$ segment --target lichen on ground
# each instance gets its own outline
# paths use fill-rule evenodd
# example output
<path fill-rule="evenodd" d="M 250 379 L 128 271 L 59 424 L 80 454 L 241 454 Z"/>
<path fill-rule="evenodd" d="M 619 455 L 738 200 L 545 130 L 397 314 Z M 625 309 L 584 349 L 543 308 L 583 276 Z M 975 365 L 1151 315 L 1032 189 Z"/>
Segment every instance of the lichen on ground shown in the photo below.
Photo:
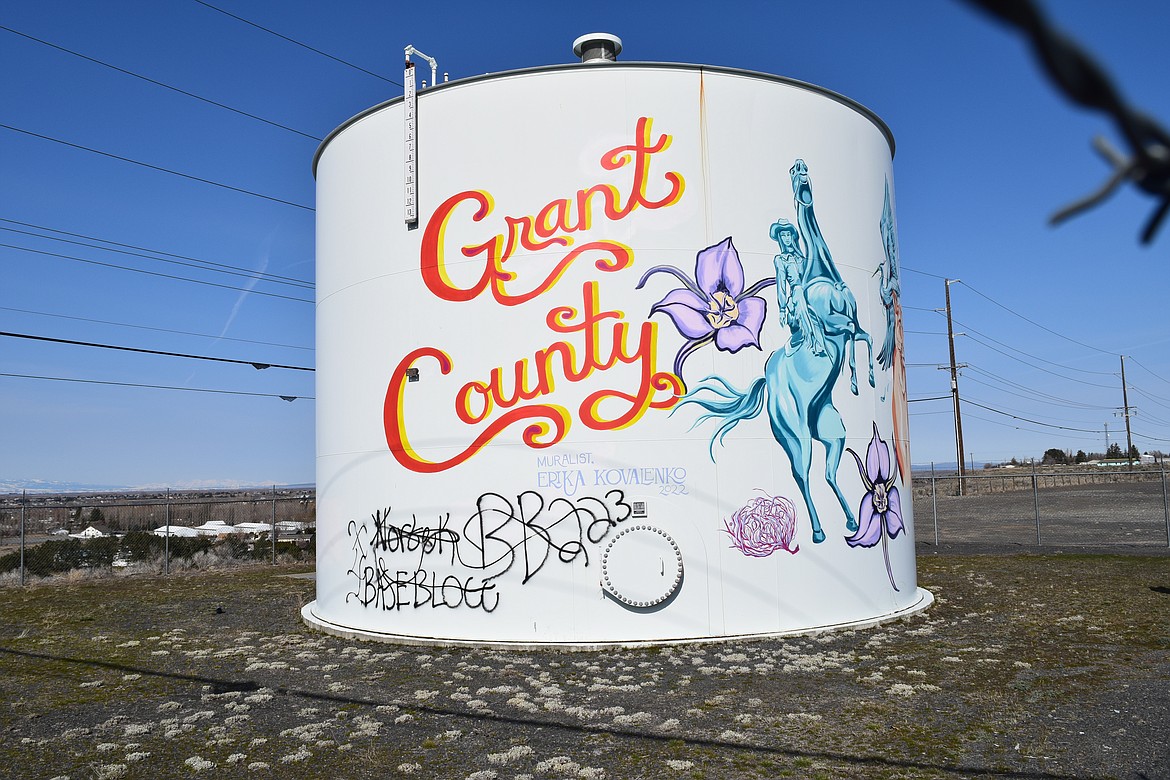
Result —
<path fill-rule="evenodd" d="M 1170 566 L 1167 557 L 1045 554 L 931 555 L 919 557 L 919 582 L 938 597 L 930 611 L 872 629 L 782 639 L 586 652 L 403 647 L 350 641 L 309 631 L 301 624 L 299 608 L 312 597 L 313 582 L 285 576 L 304 569 L 280 567 L 155 578 L 141 577 L 4 589 L 0 615 L 2 761 L 14 777 L 81 778 L 229 777 L 626 778 L 826 778 L 1091 777 L 1170 776 L 1170 755 L 1163 737 L 1170 723 Z"/>

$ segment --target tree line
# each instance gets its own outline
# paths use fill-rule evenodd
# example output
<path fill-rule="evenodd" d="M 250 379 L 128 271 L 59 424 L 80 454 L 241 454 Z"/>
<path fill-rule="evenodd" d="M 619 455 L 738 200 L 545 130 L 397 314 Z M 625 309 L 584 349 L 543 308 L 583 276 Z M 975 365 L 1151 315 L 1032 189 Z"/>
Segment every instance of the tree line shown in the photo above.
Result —
<path fill-rule="evenodd" d="M 1043 465 L 1076 465 L 1105 460 L 1115 461 L 1128 460 L 1139 461 L 1142 454 L 1134 444 L 1130 446 L 1127 454 L 1120 444 L 1115 442 L 1110 444 L 1105 452 L 1090 452 L 1080 449 L 1075 452 L 1066 449 L 1052 448 L 1045 450 L 1042 457 L 1038 462 Z M 985 463 L 983 468 L 993 468 L 1004 465 L 1017 466 L 1027 465 L 1033 461 L 1026 459 L 1021 460 L 1014 457 L 1002 464 Z M 1146 453 L 1158 460 L 1165 458 L 1165 453 L 1159 450 L 1151 450 Z"/>
<path fill-rule="evenodd" d="M 1079 464 L 1097 460 L 1117 460 L 1130 459 L 1136 461 L 1140 459 L 1141 455 L 1136 445 L 1130 445 L 1127 453 L 1118 442 L 1110 443 L 1105 453 L 1087 453 L 1083 450 L 1079 450 L 1074 454 L 1069 450 L 1063 450 L 1059 448 L 1051 448 L 1045 451 L 1041 462 L 1046 465 Z M 1148 454 L 1160 459 L 1163 454 L 1159 451 L 1150 451 Z"/>

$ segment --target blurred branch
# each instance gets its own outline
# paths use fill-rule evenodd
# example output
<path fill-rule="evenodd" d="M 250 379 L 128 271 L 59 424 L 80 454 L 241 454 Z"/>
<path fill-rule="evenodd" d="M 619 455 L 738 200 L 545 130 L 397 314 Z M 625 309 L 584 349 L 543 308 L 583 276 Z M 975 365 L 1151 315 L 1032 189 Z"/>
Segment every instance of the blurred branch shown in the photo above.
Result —
<path fill-rule="evenodd" d="M 1112 118 L 1128 145 L 1130 153 L 1126 155 L 1114 149 L 1100 136 L 1094 140 L 1095 147 L 1114 169 L 1105 184 L 1094 193 L 1058 211 L 1050 220 L 1055 224 L 1098 204 L 1127 180 L 1159 201 L 1142 232 L 1142 244 L 1151 242 L 1170 207 L 1170 134 L 1154 120 L 1130 107 L 1103 68 L 1083 49 L 1049 23 L 1034 0 L 966 0 L 970 4 L 1025 32 L 1051 80 L 1074 103 L 1104 113 Z"/>

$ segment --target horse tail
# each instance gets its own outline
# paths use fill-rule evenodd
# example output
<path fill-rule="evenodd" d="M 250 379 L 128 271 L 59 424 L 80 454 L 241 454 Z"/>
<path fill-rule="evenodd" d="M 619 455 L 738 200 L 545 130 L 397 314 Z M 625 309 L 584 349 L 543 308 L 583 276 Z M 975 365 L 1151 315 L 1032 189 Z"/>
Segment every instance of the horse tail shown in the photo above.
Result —
<path fill-rule="evenodd" d="M 723 420 L 712 436 L 709 447 L 710 458 L 714 461 L 714 446 L 717 441 L 721 446 L 725 435 L 743 420 L 754 418 L 763 410 L 767 388 L 766 378 L 762 376 L 754 380 L 744 392 L 739 390 L 720 377 L 712 376 L 706 378 L 676 404 L 675 410 L 686 404 L 695 404 L 706 410 L 692 425 L 692 429 L 707 420 L 714 418 Z M 714 398 L 698 396 L 704 391 L 714 394 Z"/>

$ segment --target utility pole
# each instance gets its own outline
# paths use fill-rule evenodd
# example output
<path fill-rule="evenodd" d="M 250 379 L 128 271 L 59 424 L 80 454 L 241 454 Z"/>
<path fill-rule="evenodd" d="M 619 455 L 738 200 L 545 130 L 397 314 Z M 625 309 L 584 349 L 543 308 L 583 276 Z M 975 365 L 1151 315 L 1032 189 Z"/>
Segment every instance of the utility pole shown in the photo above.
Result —
<path fill-rule="evenodd" d="M 962 429 L 960 400 L 957 382 L 957 370 L 951 309 L 950 285 L 961 280 L 955 279 L 945 279 L 947 324 L 949 347 L 951 386 L 956 442 L 956 459 L 958 471 L 958 493 L 961 497 L 964 493 L 964 477 L 965 467 L 963 454 L 964 449 Z"/>
<path fill-rule="evenodd" d="M 1121 367 L 1121 375 L 1123 395 L 1123 414 L 1126 426 L 1127 442 L 1127 448 L 1126 453 L 1129 467 L 1132 468 L 1133 464 L 1132 454 L 1133 450 L 1132 439 L 1130 425 L 1130 408 L 1128 403 L 1126 382 L 1125 378 L 1124 355 L 1120 355 Z"/>

